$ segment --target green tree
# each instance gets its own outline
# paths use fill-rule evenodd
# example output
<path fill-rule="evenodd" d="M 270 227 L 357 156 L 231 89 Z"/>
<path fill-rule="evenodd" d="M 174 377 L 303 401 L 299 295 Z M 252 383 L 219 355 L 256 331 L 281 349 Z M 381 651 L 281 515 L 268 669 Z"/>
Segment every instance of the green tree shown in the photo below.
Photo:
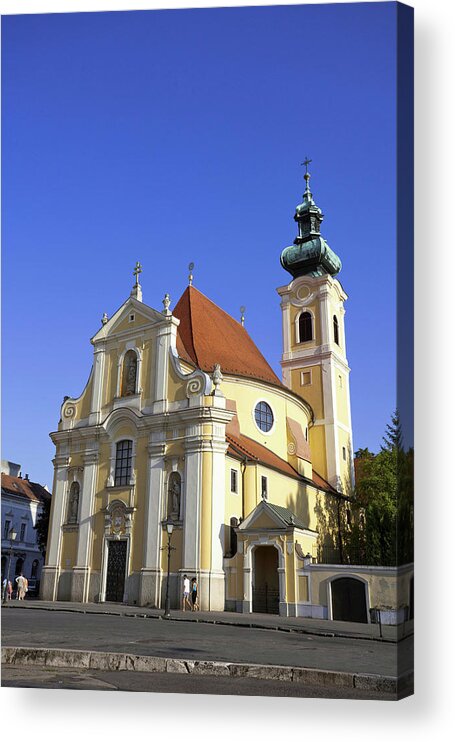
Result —
<path fill-rule="evenodd" d="M 41 552 L 44 557 L 46 553 L 50 514 L 51 502 L 50 497 L 42 502 L 42 509 L 38 516 L 34 527 L 37 532 L 37 542 Z"/>
<path fill-rule="evenodd" d="M 387 566 L 412 561 L 413 507 L 413 450 L 404 453 L 399 416 L 396 411 L 387 425 L 380 452 L 374 456 L 368 449 L 360 449 L 356 453 L 356 459 L 360 461 L 356 467 L 357 475 L 354 497 L 354 505 L 355 515 L 350 532 L 346 534 L 346 550 L 351 562 L 360 561 L 366 564 Z"/>

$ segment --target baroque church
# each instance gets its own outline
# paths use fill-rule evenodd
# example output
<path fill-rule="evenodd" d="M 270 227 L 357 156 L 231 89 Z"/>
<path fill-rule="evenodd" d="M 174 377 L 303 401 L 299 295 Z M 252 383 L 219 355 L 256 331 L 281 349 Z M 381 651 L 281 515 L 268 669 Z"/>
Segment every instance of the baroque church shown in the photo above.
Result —
<path fill-rule="evenodd" d="M 93 366 L 86 387 L 78 398 L 64 398 L 58 430 L 50 434 L 56 448 L 52 506 L 47 554 L 41 585 L 41 599 L 86 602 L 117 602 L 163 608 L 168 576 L 168 543 L 171 538 L 169 581 L 171 607 L 180 605 L 184 574 L 197 577 L 201 610 L 280 613 L 287 616 L 324 615 L 316 596 L 312 595 L 307 570 L 325 543 L 336 543 L 341 514 L 344 518 L 352 475 L 352 442 L 348 367 L 345 342 L 344 319 L 346 294 L 336 277 L 342 265 L 319 232 L 323 214 L 314 201 L 306 171 L 304 200 L 296 207 L 297 238 L 281 253 L 281 265 L 292 278 L 280 288 L 283 342 L 282 379 L 277 376 L 243 326 L 193 286 L 193 276 L 173 310 L 167 293 L 161 311 L 143 304 L 139 278 L 142 267 L 136 263 L 136 280 L 128 300 L 109 318 L 105 315 L 93 339 Z"/>

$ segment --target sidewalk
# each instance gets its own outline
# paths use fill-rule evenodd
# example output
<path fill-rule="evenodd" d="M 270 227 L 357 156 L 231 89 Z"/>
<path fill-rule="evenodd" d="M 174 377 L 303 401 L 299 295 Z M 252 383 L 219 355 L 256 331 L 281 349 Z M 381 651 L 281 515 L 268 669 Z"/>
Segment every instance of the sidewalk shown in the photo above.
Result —
<path fill-rule="evenodd" d="M 399 626 L 380 626 L 376 624 L 368 624 L 307 618 L 292 618 L 269 614 L 244 614 L 232 612 L 194 612 L 178 610 L 171 610 L 171 619 L 164 619 L 162 609 L 133 606 L 114 603 L 80 603 L 33 600 L 12 601 L 1 608 L 18 608 L 22 610 L 35 610 L 58 611 L 89 614 L 114 615 L 162 620 L 204 623 L 290 632 L 330 637 L 353 638 L 394 643 L 413 634 L 413 621 Z"/>

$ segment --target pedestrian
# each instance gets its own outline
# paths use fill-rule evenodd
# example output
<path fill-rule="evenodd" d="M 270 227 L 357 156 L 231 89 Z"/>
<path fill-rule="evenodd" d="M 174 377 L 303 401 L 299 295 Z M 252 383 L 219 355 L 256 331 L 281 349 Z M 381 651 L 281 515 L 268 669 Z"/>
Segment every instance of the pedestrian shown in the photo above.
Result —
<path fill-rule="evenodd" d="M 192 610 L 195 611 L 199 610 L 198 599 L 198 588 L 197 581 L 196 577 L 193 577 L 191 581 L 191 592 Z"/>
<path fill-rule="evenodd" d="M 187 605 L 191 611 L 190 594 L 190 582 L 188 576 L 184 573 L 183 588 L 182 608 L 184 612 Z"/>
<path fill-rule="evenodd" d="M 8 580 L 6 588 L 6 598 L 7 600 L 11 600 L 13 590 L 11 580 Z"/>
<path fill-rule="evenodd" d="M 17 592 L 16 599 L 19 600 L 23 600 L 25 595 L 25 591 L 27 582 L 25 577 L 24 577 L 22 573 L 20 573 L 20 574 L 16 579 L 15 581 L 17 586 Z"/>
<path fill-rule="evenodd" d="M 4 601 L 6 593 L 7 589 L 7 581 L 6 577 L 5 577 L 2 582 L 2 598 Z"/>

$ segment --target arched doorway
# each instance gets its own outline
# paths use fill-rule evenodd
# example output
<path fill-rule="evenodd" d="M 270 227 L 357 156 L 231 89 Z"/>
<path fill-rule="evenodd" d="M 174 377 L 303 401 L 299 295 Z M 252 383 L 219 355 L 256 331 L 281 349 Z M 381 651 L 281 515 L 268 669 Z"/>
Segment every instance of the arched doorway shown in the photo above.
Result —
<path fill-rule="evenodd" d="M 366 600 L 365 583 L 357 579 L 348 577 L 335 579 L 331 583 L 332 609 L 332 616 L 333 620 L 349 621 L 364 623 L 368 623 L 368 617 Z"/>
<path fill-rule="evenodd" d="M 280 598 L 279 591 L 278 562 L 278 552 L 276 548 L 272 546 L 257 546 L 253 552 L 254 562 L 253 603 L 252 608 L 253 612 L 279 614 L 279 602 Z"/>
<path fill-rule="evenodd" d="M 15 576 L 19 576 L 22 573 L 23 569 L 24 559 L 20 557 L 19 557 L 16 562 L 15 569 Z"/>

